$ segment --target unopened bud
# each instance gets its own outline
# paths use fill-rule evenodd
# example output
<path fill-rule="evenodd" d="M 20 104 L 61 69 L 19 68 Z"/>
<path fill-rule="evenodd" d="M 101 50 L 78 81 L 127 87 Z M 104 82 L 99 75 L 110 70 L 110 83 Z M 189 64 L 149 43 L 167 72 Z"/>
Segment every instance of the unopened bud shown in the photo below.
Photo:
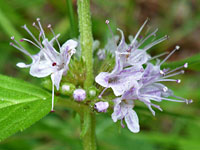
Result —
<path fill-rule="evenodd" d="M 95 103 L 94 108 L 99 112 L 106 112 L 109 106 L 109 103 L 108 102 L 104 102 L 100 101 L 100 102 Z"/>
<path fill-rule="evenodd" d="M 70 83 L 62 83 L 61 86 L 60 90 L 61 94 L 70 96 L 70 94 L 71 96 L 76 88 L 74 87 L 76 86 Z"/>
<path fill-rule="evenodd" d="M 73 97 L 75 101 L 80 101 L 78 102 L 85 100 L 86 96 L 86 94 L 85 90 L 81 89 L 76 89 L 73 94 Z"/>

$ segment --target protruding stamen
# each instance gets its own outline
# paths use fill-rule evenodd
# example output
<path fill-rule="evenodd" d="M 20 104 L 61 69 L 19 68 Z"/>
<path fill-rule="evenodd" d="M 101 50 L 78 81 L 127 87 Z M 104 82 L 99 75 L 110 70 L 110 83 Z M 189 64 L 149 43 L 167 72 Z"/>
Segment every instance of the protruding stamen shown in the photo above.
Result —
<path fill-rule="evenodd" d="M 188 63 L 185 63 L 184 66 L 184 68 L 187 68 L 188 67 Z"/>
<path fill-rule="evenodd" d="M 164 52 L 162 53 L 157 55 L 149 59 L 150 60 L 152 60 L 163 56 L 167 54 L 168 54 L 168 52 Z"/>
<path fill-rule="evenodd" d="M 11 42 L 10 45 L 21 51 L 23 53 L 32 58 L 32 55 L 29 53 L 22 47 L 21 48 Z"/>
<path fill-rule="evenodd" d="M 54 84 L 52 82 L 52 105 L 51 112 L 55 111 L 54 110 Z"/>
<path fill-rule="evenodd" d="M 30 43 L 40 49 L 42 48 L 37 45 L 37 44 L 30 40 L 25 38 L 23 38 L 19 41 L 21 42 L 25 41 Z"/>
<path fill-rule="evenodd" d="M 160 70 L 160 74 L 163 75 L 165 75 L 164 71 Z"/>
<path fill-rule="evenodd" d="M 108 24 L 109 24 L 109 20 L 106 20 L 105 23 Z"/>
<path fill-rule="evenodd" d="M 50 29 L 51 28 L 51 24 L 50 24 L 46 27 Z"/>
<path fill-rule="evenodd" d="M 166 74 L 169 74 L 183 68 L 187 68 L 188 67 L 188 63 L 185 63 L 184 65 L 176 68 L 170 71 L 166 72 Z"/>
<path fill-rule="evenodd" d="M 167 92 L 168 90 L 167 86 L 166 88 L 165 86 L 163 89 L 164 92 Z"/>
<path fill-rule="evenodd" d="M 164 79 L 160 78 L 162 79 L 157 80 L 157 82 L 175 82 L 180 83 L 181 82 L 180 79 Z"/>
<path fill-rule="evenodd" d="M 100 94 L 98 97 L 100 99 L 101 99 L 103 94 L 108 88 L 105 88 Z"/>
<path fill-rule="evenodd" d="M 163 77 L 164 78 L 172 77 L 173 76 L 181 74 L 184 74 L 184 70 L 181 70 L 181 71 L 173 73 L 174 74 L 170 74 Z"/>
<path fill-rule="evenodd" d="M 107 25 L 111 34 L 113 39 L 115 40 L 113 31 L 112 30 L 109 23 L 109 20 L 106 20 L 105 22 Z"/>
<path fill-rule="evenodd" d="M 40 22 L 40 18 L 35 19 L 37 20 L 38 24 L 42 34 L 43 39 L 45 39 L 45 35 L 44 31 Z"/>
<path fill-rule="evenodd" d="M 139 43 L 135 49 L 139 48 L 144 42 L 152 36 L 156 36 L 156 32 L 158 31 L 158 27 L 156 30 L 151 33 L 147 36 L 140 42 Z M 154 43 L 153 41 L 152 45 Z M 151 44 L 150 43 L 150 45 L 151 45 Z"/>
<path fill-rule="evenodd" d="M 55 111 L 56 110 L 51 110 L 51 113 L 54 113 Z"/>
<path fill-rule="evenodd" d="M 161 66 L 172 54 L 180 48 L 181 47 L 177 45 L 173 51 L 159 64 Z"/>
<path fill-rule="evenodd" d="M 180 48 L 180 46 L 178 45 L 175 47 L 178 51 Z"/>
<path fill-rule="evenodd" d="M 51 25 L 50 23 L 47 27 L 49 28 L 53 35 L 58 45 L 59 49 L 61 49 L 61 47 L 56 35 L 55 34 L 51 26 Z"/>
<path fill-rule="evenodd" d="M 11 38 L 11 40 L 14 40 L 15 39 L 13 35 Z"/>
<path fill-rule="evenodd" d="M 152 47 L 168 39 L 168 35 L 165 35 L 165 36 L 159 39 L 148 45 L 144 47 L 144 51 L 146 51 L 150 49 Z"/>
<path fill-rule="evenodd" d="M 42 49 L 42 45 L 41 44 L 36 38 L 30 31 L 27 27 L 26 25 L 22 26 L 22 28 L 24 28 L 29 34 L 36 42 Z"/>
<path fill-rule="evenodd" d="M 36 29 L 40 31 L 40 28 L 35 24 L 37 23 L 33 22 L 32 26 L 36 28 Z"/>
<path fill-rule="evenodd" d="M 182 80 L 178 79 L 177 78 L 176 83 L 181 83 L 181 81 Z"/>
<path fill-rule="evenodd" d="M 194 102 L 193 101 L 191 98 L 189 101 L 188 99 L 186 104 L 190 104 Z"/>
<path fill-rule="evenodd" d="M 181 100 L 167 98 L 163 97 L 150 95 L 145 94 L 142 96 L 146 96 L 152 99 L 152 100 L 155 99 L 155 100 L 159 99 L 164 100 L 176 102 L 186 102 L 186 99 L 181 98 L 173 96 L 174 97 L 179 99 Z"/>
<path fill-rule="evenodd" d="M 139 30 L 132 41 L 130 45 L 131 46 L 133 46 L 138 37 L 146 24 L 149 20 L 149 19 L 148 17 L 140 28 Z"/>
<path fill-rule="evenodd" d="M 145 104 L 150 105 L 160 110 L 161 111 L 162 111 L 161 107 L 157 105 L 152 103 L 145 100 L 141 100 L 141 99 L 139 100 L 145 103 Z"/>

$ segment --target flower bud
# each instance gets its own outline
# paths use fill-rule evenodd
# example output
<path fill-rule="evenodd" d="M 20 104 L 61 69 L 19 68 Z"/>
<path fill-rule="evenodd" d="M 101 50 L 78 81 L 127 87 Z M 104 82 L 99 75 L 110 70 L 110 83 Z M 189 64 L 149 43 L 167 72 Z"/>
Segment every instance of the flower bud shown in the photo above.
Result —
<path fill-rule="evenodd" d="M 86 94 L 85 90 L 81 89 L 76 89 L 73 94 L 73 97 L 75 101 L 80 101 L 78 102 L 85 100 L 86 96 Z"/>
<path fill-rule="evenodd" d="M 109 103 L 108 102 L 104 102 L 100 101 L 100 102 L 95 103 L 94 108 L 99 112 L 106 112 L 109 106 Z"/>
<path fill-rule="evenodd" d="M 94 98 L 97 94 L 97 90 L 96 87 L 93 86 L 88 89 L 88 94 L 90 98 Z"/>
<path fill-rule="evenodd" d="M 73 92 L 75 89 L 75 85 L 68 83 L 63 83 L 61 86 L 60 90 L 61 94 L 68 95 L 68 96 L 73 94 Z"/>

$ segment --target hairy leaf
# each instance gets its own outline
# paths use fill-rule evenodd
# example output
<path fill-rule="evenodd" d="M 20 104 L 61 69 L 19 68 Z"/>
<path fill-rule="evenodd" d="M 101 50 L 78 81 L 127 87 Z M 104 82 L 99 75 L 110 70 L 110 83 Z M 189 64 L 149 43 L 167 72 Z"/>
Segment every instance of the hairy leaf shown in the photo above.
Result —
<path fill-rule="evenodd" d="M 0 140 L 4 140 L 6 138 L 19 131 L 21 131 L 32 125 L 34 123 L 49 113 L 51 109 L 51 94 L 44 90 L 36 86 L 30 84 L 23 81 L 1 75 L 0 76 Z"/>

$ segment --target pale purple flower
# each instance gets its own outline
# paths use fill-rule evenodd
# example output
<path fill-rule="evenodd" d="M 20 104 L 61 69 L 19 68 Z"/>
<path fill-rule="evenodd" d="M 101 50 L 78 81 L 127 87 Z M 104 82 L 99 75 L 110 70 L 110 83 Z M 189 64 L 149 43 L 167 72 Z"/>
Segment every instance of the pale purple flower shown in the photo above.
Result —
<path fill-rule="evenodd" d="M 96 103 L 95 102 L 94 108 L 99 112 L 106 112 L 109 106 L 109 104 L 110 103 L 101 101 Z"/>
<path fill-rule="evenodd" d="M 145 48 L 141 48 L 141 47 L 144 43 L 146 41 L 153 36 L 156 36 L 158 29 L 156 29 L 151 33 L 144 38 L 139 41 L 138 39 L 141 32 L 147 23 L 148 21 L 148 19 L 147 19 L 136 34 L 134 38 L 129 38 L 131 39 L 131 43 L 129 44 L 128 45 L 125 41 L 124 35 L 122 30 L 118 29 L 117 29 L 121 34 L 121 39 L 118 45 L 117 44 L 118 40 L 113 40 L 113 45 L 115 45 L 112 50 L 115 54 L 116 51 L 121 55 L 120 58 L 122 60 L 123 64 L 125 67 L 130 65 L 134 66 L 141 65 L 145 64 L 151 58 L 150 55 L 147 54 L 147 50 L 148 50 L 154 46 L 167 39 L 168 39 L 168 36 L 165 36 L 152 42 L 144 47 Z M 108 24 L 108 26 L 112 34 L 113 35 L 112 31 L 109 25 L 109 21 L 106 21 L 106 24 Z M 112 39 L 116 39 L 114 37 L 114 35 Z"/>
<path fill-rule="evenodd" d="M 121 120 L 121 126 L 124 127 L 123 121 L 124 119 L 126 123 L 128 128 L 131 132 L 136 133 L 140 131 L 139 121 L 138 117 L 136 113 L 133 109 L 134 105 L 133 101 L 129 100 L 127 100 L 120 98 L 116 98 L 114 101 L 114 112 L 112 114 L 112 118 L 114 122 L 117 122 L 117 120 Z"/>
<path fill-rule="evenodd" d="M 116 52 L 115 66 L 112 72 L 110 73 L 106 72 L 102 72 L 98 75 L 96 76 L 95 81 L 102 86 L 105 87 L 105 88 L 101 94 L 100 93 L 100 97 L 107 88 L 112 88 L 113 91 L 116 96 L 120 96 L 121 95 L 127 90 L 134 85 L 136 81 L 140 79 L 142 77 L 143 67 L 141 66 L 136 66 L 123 69 L 123 64 L 118 54 Z"/>
<path fill-rule="evenodd" d="M 63 75 L 66 75 L 68 69 L 68 65 L 70 61 L 71 57 L 76 51 L 75 49 L 77 45 L 77 42 L 73 40 L 69 40 L 65 42 L 61 47 L 58 41 L 59 34 L 57 35 L 56 36 L 50 24 L 48 27 L 54 35 L 53 39 L 49 41 L 46 37 L 39 18 L 37 20 L 38 25 L 35 24 L 37 23 L 33 23 L 33 26 L 37 28 L 39 31 L 39 39 L 36 38 L 25 25 L 23 27 L 29 34 L 33 39 L 34 41 L 24 38 L 20 40 L 21 42 L 26 41 L 32 44 L 38 48 L 40 49 L 39 53 L 35 55 L 32 55 L 19 44 L 14 38 L 15 37 L 10 38 L 16 43 L 16 45 L 12 43 L 10 44 L 22 52 L 27 55 L 32 59 L 32 63 L 28 65 L 22 62 L 18 63 L 17 66 L 21 68 L 26 68 L 30 67 L 30 74 L 35 77 L 42 78 L 51 75 L 52 85 L 52 110 L 53 112 L 54 102 L 54 86 L 56 86 L 56 89 L 59 90 L 60 81 L 61 81 Z M 53 46 L 53 41 L 56 41 L 58 45 L 59 49 L 58 53 Z"/>
<path fill-rule="evenodd" d="M 85 90 L 81 89 L 76 89 L 73 94 L 73 97 L 75 101 L 80 101 L 78 102 L 85 100 L 86 96 L 86 94 Z"/>
<path fill-rule="evenodd" d="M 175 51 L 179 49 L 179 47 L 177 47 L 161 62 L 158 61 L 156 65 L 154 65 L 150 63 L 148 63 L 141 80 L 139 80 L 138 84 L 136 84 L 122 95 L 122 99 L 131 100 L 137 100 L 137 99 L 145 103 L 148 107 L 154 116 L 156 114 L 155 113 L 151 106 L 155 107 L 160 110 L 162 111 L 161 107 L 150 102 L 153 101 L 160 102 L 164 100 L 176 102 L 183 102 L 187 103 L 187 104 L 192 102 L 192 100 L 188 100 L 174 95 L 172 90 L 168 89 L 162 82 L 171 81 L 173 81 L 177 83 L 180 83 L 181 79 L 170 79 L 169 77 L 184 73 L 183 69 L 182 71 L 177 71 L 183 68 L 185 68 L 189 65 L 187 63 L 182 66 L 179 67 L 172 70 L 166 69 L 161 70 L 160 67 Z M 172 97 L 173 98 L 168 98 L 168 97 Z"/>

